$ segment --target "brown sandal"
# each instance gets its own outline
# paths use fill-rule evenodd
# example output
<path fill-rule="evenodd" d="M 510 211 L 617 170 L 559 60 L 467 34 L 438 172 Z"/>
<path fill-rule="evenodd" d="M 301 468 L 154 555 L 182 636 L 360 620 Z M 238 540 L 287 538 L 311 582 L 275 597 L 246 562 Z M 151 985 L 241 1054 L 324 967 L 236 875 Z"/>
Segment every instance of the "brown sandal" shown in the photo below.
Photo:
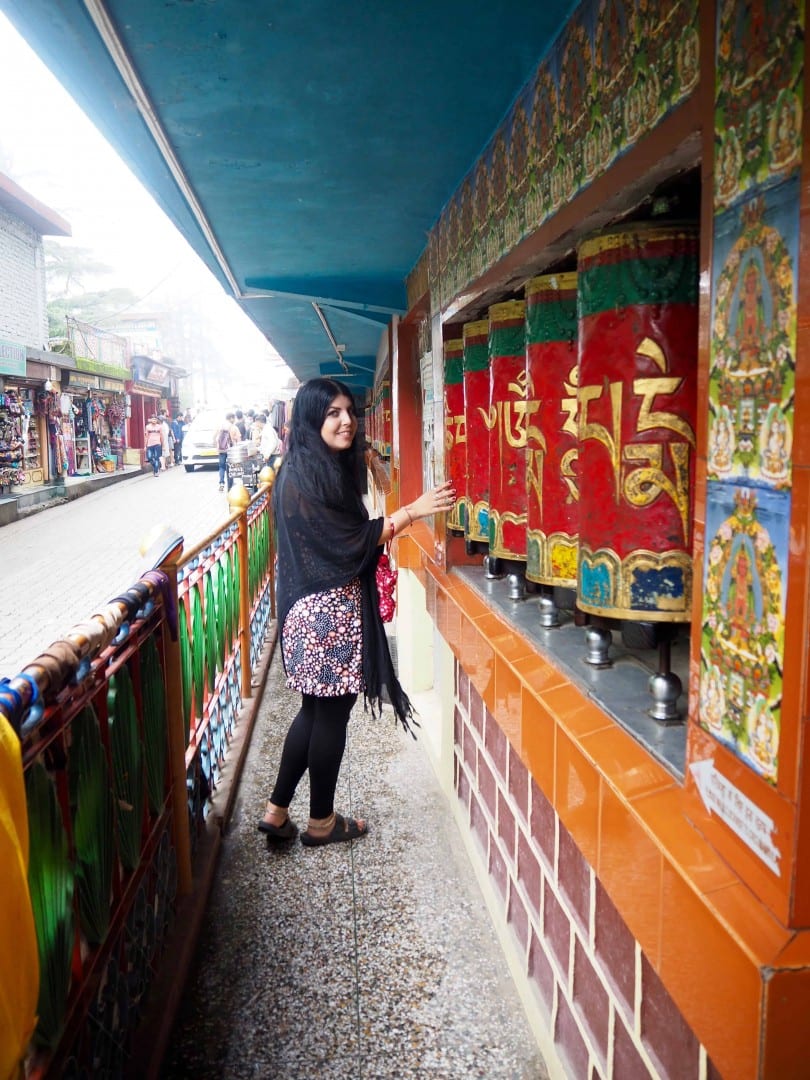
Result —
<path fill-rule="evenodd" d="M 257 825 L 258 831 L 268 836 L 268 839 L 283 840 L 292 840 L 298 833 L 298 829 L 287 814 L 283 823 L 277 826 L 263 818 Z"/>
<path fill-rule="evenodd" d="M 367 834 L 368 828 L 366 824 L 361 827 L 357 820 L 350 818 L 345 818 L 336 812 L 334 824 L 330 832 L 322 836 L 315 836 L 306 831 L 301 834 L 301 841 L 304 846 L 313 847 L 348 841 L 361 838 Z"/>

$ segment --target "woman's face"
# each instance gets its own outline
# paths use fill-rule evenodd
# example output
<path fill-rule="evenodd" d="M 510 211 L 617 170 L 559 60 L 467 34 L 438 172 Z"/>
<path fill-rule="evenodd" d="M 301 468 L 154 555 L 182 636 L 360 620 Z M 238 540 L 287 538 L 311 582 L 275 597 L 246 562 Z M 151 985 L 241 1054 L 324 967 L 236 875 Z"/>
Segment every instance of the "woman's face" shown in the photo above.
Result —
<path fill-rule="evenodd" d="M 332 452 L 349 449 L 353 441 L 358 427 L 353 405 L 349 398 L 344 395 L 340 394 L 333 399 L 328 408 L 320 433 L 323 440 Z"/>

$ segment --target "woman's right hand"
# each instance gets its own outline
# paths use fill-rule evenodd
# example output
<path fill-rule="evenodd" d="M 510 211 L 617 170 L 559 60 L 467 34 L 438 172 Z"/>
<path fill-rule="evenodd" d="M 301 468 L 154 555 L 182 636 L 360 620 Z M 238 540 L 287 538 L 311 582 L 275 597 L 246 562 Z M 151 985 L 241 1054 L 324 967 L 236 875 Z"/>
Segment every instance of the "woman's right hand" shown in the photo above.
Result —
<path fill-rule="evenodd" d="M 451 480 L 446 482 L 424 493 L 407 507 L 414 520 L 438 513 L 445 513 L 450 511 L 455 503 L 457 497 Z"/>

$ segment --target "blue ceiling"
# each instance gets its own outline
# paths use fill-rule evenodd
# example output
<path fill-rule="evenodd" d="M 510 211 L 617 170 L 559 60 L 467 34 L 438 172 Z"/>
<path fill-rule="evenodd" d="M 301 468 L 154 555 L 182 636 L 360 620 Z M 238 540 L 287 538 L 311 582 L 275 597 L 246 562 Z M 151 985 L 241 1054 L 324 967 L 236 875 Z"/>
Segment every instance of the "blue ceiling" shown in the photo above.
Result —
<path fill-rule="evenodd" d="M 305 0 L 0 0 L 0 6 L 137 174 L 185 236 L 301 379 L 338 367 L 334 343 L 345 346 L 344 359 L 356 386 L 369 385 L 381 332 L 393 313 L 405 311 L 405 278 L 423 250 L 431 226 L 574 7 L 570 0 L 517 4 L 427 0 L 347 2 Z"/>

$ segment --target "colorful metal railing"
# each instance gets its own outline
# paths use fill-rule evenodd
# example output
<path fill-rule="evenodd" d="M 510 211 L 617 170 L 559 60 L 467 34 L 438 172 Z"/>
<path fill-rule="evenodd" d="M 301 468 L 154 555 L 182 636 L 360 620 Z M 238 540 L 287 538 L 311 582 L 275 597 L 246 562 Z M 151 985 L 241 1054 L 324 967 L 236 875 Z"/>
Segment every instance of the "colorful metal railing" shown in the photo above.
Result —
<path fill-rule="evenodd" d="M 121 1075 L 131 1043 L 170 925 L 176 893 L 192 889 L 191 857 L 244 699 L 251 696 L 251 676 L 261 654 L 274 606 L 272 520 L 268 486 L 246 506 L 236 508 L 223 528 L 181 557 L 182 538 L 165 550 L 162 564 L 51 647 L 14 678 L 0 683 L 0 738 L 10 724 L 20 739 L 29 832 L 28 896 L 19 898 L 33 909 L 40 968 L 38 1017 L 25 1068 L 28 1076 Z"/>

